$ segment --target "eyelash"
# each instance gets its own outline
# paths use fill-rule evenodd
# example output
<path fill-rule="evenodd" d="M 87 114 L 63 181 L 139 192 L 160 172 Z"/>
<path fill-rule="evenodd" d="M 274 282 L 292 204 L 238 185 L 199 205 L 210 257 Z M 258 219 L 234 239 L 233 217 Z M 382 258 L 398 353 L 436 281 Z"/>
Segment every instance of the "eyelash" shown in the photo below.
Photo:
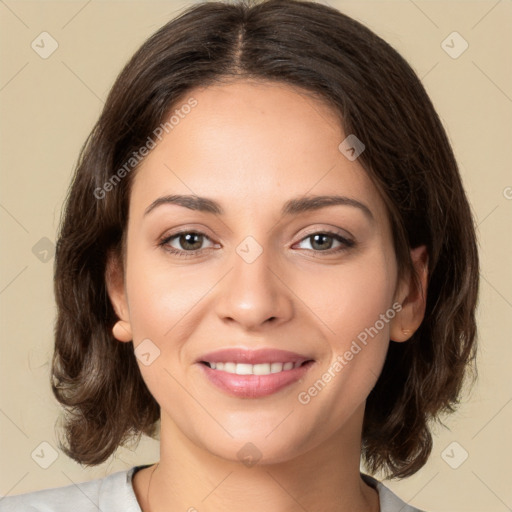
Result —
<path fill-rule="evenodd" d="M 196 231 L 182 231 L 165 237 L 159 241 L 158 246 L 162 247 L 167 252 L 173 255 L 183 258 L 187 258 L 195 256 L 205 249 L 200 249 L 192 251 L 185 251 L 166 246 L 170 241 L 183 235 L 190 234 L 201 235 L 209 240 L 211 239 L 206 234 Z M 316 231 L 308 234 L 299 241 L 300 242 L 319 234 L 326 235 L 335 239 L 343 245 L 335 249 L 330 249 L 325 251 L 321 251 L 312 249 L 305 249 L 307 250 L 322 254 L 330 254 L 342 252 L 348 250 L 356 245 L 355 241 L 346 238 L 335 232 L 329 231 Z"/>

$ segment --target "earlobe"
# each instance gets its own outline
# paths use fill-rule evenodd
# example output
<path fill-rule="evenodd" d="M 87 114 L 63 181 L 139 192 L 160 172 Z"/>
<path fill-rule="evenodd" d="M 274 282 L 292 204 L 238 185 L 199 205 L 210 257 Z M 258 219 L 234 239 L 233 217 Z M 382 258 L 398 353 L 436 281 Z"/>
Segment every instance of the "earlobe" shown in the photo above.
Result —
<path fill-rule="evenodd" d="M 400 311 L 391 322 L 390 329 L 390 340 L 398 342 L 408 341 L 423 321 L 426 307 L 428 278 L 428 254 L 426 246 L 422 245 L 411 250 L 411 257 L 415 273 L 417 277 L 417 282 L 413 275 L 407 276 L 407 279 L 401 283 L 399 290 L 397 299 L 402 307 Z"/>
<path fill-rule="evenodd" d="M 126 342 L 130 342 L 133 338 L 130 323 L 120 320 L 112 327 L 112 332 L 115 338 L 119 341 Z"/>
<path fill-rule="evenodd" d="M 110 251 L 107 258 L 105 273 L 105 279 L 107 292 L 114 310 L 119 319 L 112 329 L 113 336 L 119 341 L 126 342 L 132 341 L 133 338 L 129 315 L 129 311 L 124 283 L 123 272 L 122 266 L 117 255 Z"/>

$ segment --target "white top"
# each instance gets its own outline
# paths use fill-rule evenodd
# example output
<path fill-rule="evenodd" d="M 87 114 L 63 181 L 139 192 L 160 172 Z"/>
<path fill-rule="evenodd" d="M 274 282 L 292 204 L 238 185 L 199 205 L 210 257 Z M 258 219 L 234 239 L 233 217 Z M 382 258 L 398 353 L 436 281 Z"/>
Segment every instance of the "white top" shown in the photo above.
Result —
<path fill-rule="evenodd" d="M 0 497 L 0 512 L 69 512 L 71 504 L 73 512 L 137 512 L 142 512 L 137 500 L 132 483 L 132 478 L 135 472 L 151 465 L 135 466 L 127 470 L 116 472 L 103 478 L 88 481 L 83 483 L 47 489 L 11 496 Z M 366 483 L 378 491 L 380 506 L 380 512 L 424 512 L 405 503 L 380 482 L 368 475 L 361 473 L 361 476 Z"/>

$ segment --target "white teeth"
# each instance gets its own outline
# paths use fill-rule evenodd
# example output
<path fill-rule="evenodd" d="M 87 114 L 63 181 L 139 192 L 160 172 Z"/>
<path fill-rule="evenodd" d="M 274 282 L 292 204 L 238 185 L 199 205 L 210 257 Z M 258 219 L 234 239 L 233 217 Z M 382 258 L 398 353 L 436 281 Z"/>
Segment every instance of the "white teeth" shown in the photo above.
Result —
<path fill-rule="evenodd" d="M 223 368 L 224 371 L 230 373 L 236 373 L 236 363 L 232 362 L 225 362 Z"/>
<path fill-rule="evenodd" d="M 271 363 L 270 368 L 270 373 L 277 373 L 283 370 L 283 363 Z"/>
<path fill-rule="evenodd" d="M 253 365 L 245 363 L 223 362 L 210 362 L 209 364 L 212 369 L 220 370 L 229 373 L 241 375 L 268 375 L 272 373 L 276 373 L 293 369 L 299 367 L 302 363 L 299 362 L 295 363 L 291 362 L 281 363 L 262 363 Z"/>
<path fill-rule="evenodd" d="M 229 373 L 235 373 L 239 375 L 248 375 L 253 374 L 253 365 L 249 364 L 245 364 L 239 363 L 236 366 L 235 371 Z M 228 371 L 230 370 L 226 370 L 226 366 L 225 364 L 224 371 Z"/>

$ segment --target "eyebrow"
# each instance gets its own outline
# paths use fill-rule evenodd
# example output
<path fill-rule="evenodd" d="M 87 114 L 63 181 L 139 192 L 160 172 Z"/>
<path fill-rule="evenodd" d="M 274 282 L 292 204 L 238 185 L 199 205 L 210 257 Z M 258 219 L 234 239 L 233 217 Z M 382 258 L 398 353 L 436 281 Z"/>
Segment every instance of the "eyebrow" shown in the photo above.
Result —
<path fill-rule="evenodd" d="M 283 206 L 281 210 L 281 216 L 298 214 L 323 208 L 336 205 L 349 206 L 360 209 L 370 220 L 374 220 L 374 216 L 368 206 L 355 199 L 344 196 L 336 195 L 321 195 L 319 196 L 308 196 L 295 198 L 287 201 Z M 144 213 L 145 216 L 158 207 L 167 204 L 175 204 L 193 210 L 219 215 L 223 215 L 224 211 L 219 203 L 211 199 L 194 195 L 166 195 L 158 198 L 147 207 Z"/>

